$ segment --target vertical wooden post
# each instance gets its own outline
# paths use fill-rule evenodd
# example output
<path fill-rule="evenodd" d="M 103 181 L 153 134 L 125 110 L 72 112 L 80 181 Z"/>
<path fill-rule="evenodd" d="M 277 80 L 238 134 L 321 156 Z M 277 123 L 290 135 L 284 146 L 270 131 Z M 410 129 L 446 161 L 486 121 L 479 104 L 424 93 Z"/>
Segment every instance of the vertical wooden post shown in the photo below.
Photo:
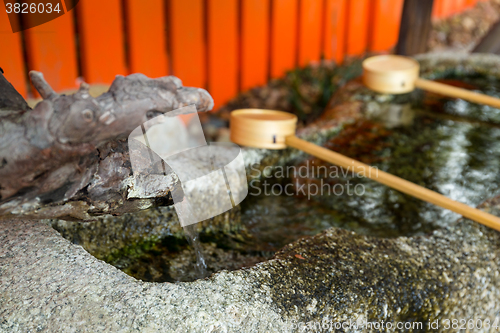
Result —
<path fill-rule="evenodd" d="M 131 73 L 142 73 L 153 78 L 168 75 L 168 68 L 166 30 L 166 15 L 163 0 L 148 0 L 147 5 L 142 0 L 125 0 L 125 11 L 127 23 L 128 53 L 129 64 Z"/>
<path fill-rule="evenodd" d="M 396 53 L 400 55 L 414 55 L 419 53 L 423 53 L 427 51 L 427 43 L 431 28 L 431 15 L 432 13 L 434 0 L 405 0 L 402 17 L 398 43 L 396 47 Z"/>
<path fill-rule="evenodd" d="M 80 1 L 76 8 L 80 35 L 79 42 L 81 53 L 82 72 L 84 79 L 87 83 L 96 83 L 107 84 L 111 83 L 117 74 L 124 75 L 128 74 L 125 55 L 121 0 L 110 0 L 106 1 L 94 0 Z"/>
<path fill-rule="evenodd" d="M 366 52 L 368 44 L 369 21 L 370 15 L 370 5 L 372 2 L 368 0 L 349 0 L 347 3 L 347 9 L 346 54 L 349 56 L 361 56 Z"/>
<path fill-rule="evenodd" d="M 169 26 L 171 38 L 172 74 L 180 78 L 185 86 L 202 87 L 206 87 L 206 48 L 204 35 L 205 23 L 204 19 L 205 3 L 203 0 L 171 0 L 170 5 Z"/>
<path fill-rule="evenodd" d="M 341 64 L 343 62 L 345 50 L 346 10 L 346 0 L 327 0 L 326 4 L 325 13 L 324 53 L 325 59 L 334 59 L 337 64 Z"/>
<path fill-rule="evenodd" d="M 270 13 L 270 0 L 243 0 L 241 4 L 242 8 L 241 13 L 241 56 L 241 69 L 240 84 L 243 91 L 266 83 L 268 78 L 269 63 Z"/>
<path fill-rule="evenodd" d="M 282 77 L 287 71 L 293 69 L 297 64 L 297 58 L 298 8 L 298 0 L 272 0 L 271 27 L 271 65 L 270 70 L 272 78 Z"/>
<path fill-rule="evenodd" d="M 396 45 L 398 38 L 398 33 L 400 25 L 403 5 L 404 1 L 402 0 L 375 0 L 373 4 L 373 9 L 371 25 L 369 32 L 370 41 L 369 46 L 370 51 L 377 52 L 382 52 L 391 50 Z"/>
<path fill-rule="evenodd" d="M 233 97 L 237 95 L 238 91 L 238 10 L 239 1 L 234 0 L 213 0 L 207 3 L 208 21 L 208 89 L 214 100 L 214 109 L 216 109 L 225 103 Z"/>
<path fill-rule="evenodd" d="M 77 87 L 76 80 L 78 76 L 77 60 L 73 16 L 73 11 L 41 25 L 36 26 L 25 31 L 25 45 L 28 57 L 28 66 L 29 70 L 36 70 L 42 72 L 45 78 L 51 85 L 54 90 L 58 92 L 64 90 L 73 89 Z M 35 96 L 40 96 L 35 91 Z"/>
<path fill-rule="evenodd" d="M 324 12 L 323 1 L 317 0 L 301 0 L 299 4 L 300 8 L 299 9 L 299 41 L 298 48 L 299 46 L 298 60 L 299 66 L 306 66 L 313 62 L 319 62 L 321 55 L 322 19 L 322 13 Z"/>

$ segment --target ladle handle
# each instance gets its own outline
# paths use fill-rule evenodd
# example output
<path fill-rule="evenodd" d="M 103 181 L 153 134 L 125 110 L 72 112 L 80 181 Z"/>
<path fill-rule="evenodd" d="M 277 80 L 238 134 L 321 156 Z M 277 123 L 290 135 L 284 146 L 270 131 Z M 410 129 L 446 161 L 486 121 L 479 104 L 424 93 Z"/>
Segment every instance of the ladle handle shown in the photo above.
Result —
<path fill-rule="evenodd" d="M 500 109 L 500 99 L 468 90 L 459 88 L 444 84 L 428 80 L 418 78 L 415 82 L 416 87 L 424 90 L 440 94 L 446 96 L 463 99 L 472 102 L 491 106 Z"/>
<path fill-rule="evenodd" d="M 285 137 L 285 141 L 288 146 L 298 149 L 333 164 L 352 170 L 356 173 L 364 174 L 364 176 L 371 179 L 407 194 L 436 205 L 455 212 L 491 228 L 500 231 L 500 218 L 456 201 L 450 199 L 440 194 L 423 187 L 370 166 L 335 152 L 300 139 L 293 135 Z"/>

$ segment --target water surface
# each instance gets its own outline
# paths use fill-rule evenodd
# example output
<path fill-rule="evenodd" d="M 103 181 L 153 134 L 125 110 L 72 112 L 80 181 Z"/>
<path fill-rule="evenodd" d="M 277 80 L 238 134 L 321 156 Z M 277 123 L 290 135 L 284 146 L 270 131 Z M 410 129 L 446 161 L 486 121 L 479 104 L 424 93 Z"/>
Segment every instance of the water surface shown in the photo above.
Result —
<path fill-rule="evenodd" d="M 341 195 L 325 192 L 321 195 L 305 196 L 301 193 L 289 196 L 259 195 L 251 187 L 249 196 L 242 205 L 242 221 L 247 231 L 240 234 L 199 235 L 198 250 L 203 256 L 207 274 L 223 269 L 231 270 L 250 266 L 269 258 L 283 246 L 305 236 L 311 236 L 331 227 L 341 227 L 362 234 L 385 237 L 424 235 L 438 228 L 454 223 L 459 215 L 411 197 L 368 179 L 349 174 L 345 176 L 310 172 L 314 168 L 331 166 L 317 159 L 312 158 L 296 166 L 309 169 L 305 177 L 298 175 L 283 178 L 265 179 L 271 184 L 290 185 L 289 189 L 297 190 L 302 185 L 314 184 L 346 189 L 347 185 L 363 188 L 363 195 Z M 336 151 L 423 186 L 468 205 L 475 206 L 487 199 L 500 194 L 500 110 L 463 101 L 446 99 L 432 94 L 422 94 L 410 111 L 413 120 L 401 126 L 386 126 L 383 121 L 365 120 L 345 127 L 341 133 L 327 142 L 325 146 Z M 154 281 L 190 281 L 199 277 L 200 257 L 197 264 L 195 253 L 186 241 L 169 237 L 155 245 L 139 257 L 123 261 L 118 266 L 129 274 L 143 280 Z M 497 81 L 480 78 L 469 78 L 463 81 L 470 88 L 479 89 L 491 95 L 500 97 Z"/>

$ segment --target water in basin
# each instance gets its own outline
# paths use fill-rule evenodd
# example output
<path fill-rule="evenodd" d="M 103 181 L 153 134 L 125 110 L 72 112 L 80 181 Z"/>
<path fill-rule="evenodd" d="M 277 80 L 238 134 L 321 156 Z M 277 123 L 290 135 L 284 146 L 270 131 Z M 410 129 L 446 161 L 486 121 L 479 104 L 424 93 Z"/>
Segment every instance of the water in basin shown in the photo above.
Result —
<path fill-rule="evenodd" d="M 431 94 L 426 94 L 411 107 L 413 120 L 410 125 L 387 128 L 381 121 L 365 120 L 346 126 L 342 132 L 329 140 L 325 146 L 336 151 L 443 194 L 455 200 L 474 206 L 489 198 L 500 194 L 500 110 L 468 103 L 464 101 L 444 99 Z M 302 184 L 346 185 L 348 181 L 354 186 L 360 184 L 363 189 L 363 195 L 345 195 L 328 194 L 312 196 L 308 199 L 305 195 L 280 196 L 260 194 L 251 186 L 249 195 L 242 205 L 242 222 L 247 230 L 240 234 L 200 235 L 201 247 L 208 273 L 226 269 L 231 270 L 250 266 L 269 258 L 283 246 L 302 237 L 314 235 L 330 227 L 340 227 L 363 234 L 381 237 L 389 237 L 423 235 L 454 222 L 459 216 L 453 213 L 396 191 L 365 178 L 346 176 L 330 177 L 316 173 L 314 177 L 290 177 L 286 179 L 267 179 L 271 184 L 290 185 L 295 189 Z M 160 282 L 191 281 L 198 277 L 195 267 L 196 259 L 194 252 L 187 242 L 173 237 L 167 237 L 137 258 L 113 263 L 129 274 L 143 280 Z M 473 87 L 480 87 L 483 92 L 499 97 L 498 82 L 482 78 L 460 79 Z M 319 160 L 311 158 L 296 166 L 329 166 Z"/>

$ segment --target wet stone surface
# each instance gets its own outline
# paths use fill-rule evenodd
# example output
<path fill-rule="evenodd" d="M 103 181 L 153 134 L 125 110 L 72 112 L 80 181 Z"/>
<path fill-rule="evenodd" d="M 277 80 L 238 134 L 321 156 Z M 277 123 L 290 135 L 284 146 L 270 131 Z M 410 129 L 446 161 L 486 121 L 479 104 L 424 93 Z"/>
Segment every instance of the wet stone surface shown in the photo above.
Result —
<path fill-rule="evenodd" d="M 349 170 L 335 167 L 316 159 L 303 156 L 297 160 L 286 151 L 272 153 L 263 159 L 262 163 L 249 166 L 250 194 L 243 206 L 242 214 L 239 209 L 197 226 L 201 233 L 202 249 L 210 273 L 226 269 L 232 270 L 253 265 L 269 258 L 283 246 L 304 236 L 311 236 L 330 227 L 340 227 L 362 234 L 389 237 L 423 235 L 454 222 L 458 215 L 421 201 L 354 174 Z M 354 81 L 338 92 L 323 117 L 343 130 L 324 132 L 321 137 L 324 146 L 469 204 L 476 205 L 498 193 L 500 149 L 495 119 L 500 117 L 499 111 L 492 108 L 444 98 L 430 93 L 415 92 L 409 95 L 395 96 L 374 95 Z M 70 240 L 83 246 L 93 254 L 141 280 L 160 282 L 191 281 L 197 278 L 194 266 L 195 258 L 194 253 L 183 236 L 174 212 L 168 207 L 160 207 L 122 217 L 104 218 L 97 223 L 83 223 L 51 221 L 52 225 Z M 483 91 L 494 96 L 499 96 L 497 81 L 491 77 L 477 76 L 460 77 L 447 75 L 446 83 Z M 270 164 L 279 165 L 274 169 L 264 175 L 263 168 Z M 247 156 L 255 155 L 256 150 L 247 150 Z M 356 107 L 360 101 L 366 102 L 364 107 Z M 320 122 L 310 127 L 325 125 Z M 292 195 L 276 195 L 285 192 Z"/>
<path fill-rule="evenodd" d="M 219 222 L 207 222 L 208 233 L 200 223 L 206 253 L 212 253 L 214 271 L 223 260 L 230 270 L 238 262 L 248 266 L 275 253 L 271 259 L 244 269 L 217 272 L 207 279 L 186 283 L 155 283 L 140 281 L 97 259 L 80 247 L 64 239 L 48 225 L 34 221 L 0 223 L 0 312 L 3 318 L 0 328 L 5 331 L 38 331 L 84 330 L 96 332 L 114 331 L 229 332 L 290 332 L 307 323 L 357 321 L 421 322 L 423 327 L 412 331 L 426 331 L 430 321 L 467 318 L 493 319 L 500 314 L 500 242 L 499 233 L 465 219 L 460 220 L 385 191 L 387 196 L 369 196 L 366 201 L 342 202 L 336 196 L 318 196 L 309 201 L 301 196 L 248 198 L 239 212 L 232 212 Z M 497 126 L 482 126 L 494 121 L 494 115 L 479 124 L 454 112 L 448 101 L 442 111 L 427 115 L 429 104 L 419 93 L 394 97 L 373 94 L 352 81 L 338 93 L 320 122 L 309 126 L 298 134 L 395 173 L 474 205 L 486 200 L 480 208 L 500 216 L 500 199 L 490 199 L 498 194 Z M 75 234 L 85 235 L 92 225 L 80 226 L 74 233 L 69 225 L 52 221 L 67 238 L 80 244 L 91 253 L 97 251 L 110 262 L 129 259 L 122 269 L 135 267 L 140 279 L 172 279 L 189 275 L 187 249 L 182 247 L 180 234 L 158 226 L 169 225 L 174 218 L 162 219 L 162 214 L 154 213 L 157 228 L 150 224 L 151 216 L 127 221 L 131 236 L 123 237 L 122 229 L 111 227 L 109 235 L 103 236 L 98 232 L 75 241 Z M 478 73 L 500 78 L 500 58 L 473 55 L 469 58 L 428 56 L 421 59 L 424 75 L 431 78 L 456 77 Z M 306 162 L 306 156 L 292 151 L 274 152 L 246 150 L 247 166 L 263 161 L 256 169 L 262 171 L 266 165 L 299 165 Z M 169 268 L 161 261 L 151 264 L 154 250 L 164 256 L 166 250 L 182 254 L 170 257 Z M 136 254 L 107 257 L 116 247 Z M 139 241 L 128 243 L 127 239 L 152 239 L 147 247 Z M 409 217 L 394 203 L 406 206 L 413 216 Z M 285 184 L 297 178 L 268 180 Z M 414 114 L 408 113 L 408 105 L 416 105 Z M 377 214 L 364 214 L 368 208 L 376 210 Z M 256 172 L 248 178 L 263 180 Z M 407 159 L 416 150 L 419 158 Z M 373 192 L 383 190 L 371 184 Z M 483 327 L 477 332 L 493 332 Z M 101 247 L 95 244 L 95 239 L 101 239 Z M 397 219 L 388 217 L 399 211 Z M 160 278 L 150 268 L 162 273 Z M 447 331 L 442 325 L 438 331 Z"/>
<path fill-rule="evenodd" d="M 459 215 L 391 189 L 359 175 L 352 169 L 343 169 L 314 158 L 304 157 L 264 170 L 262 165 L 252 165 L 249 169 L 250 179 L 249 196 L 243 204 L 237 228 L 220 232 L 213 228 L 205 232 L 205 227 L 200 227 L 202 252 L 207 262 L 208 273 L 213 273 L 225 269 L 232 270 L 250 266 L 270 258 L 282 247 L 305 236 L 312 236 L 331 227 L 340 227 L 360 234 L 389 238 L 403 236 L 427 235 L 434 230 L 451 225 L 458 219 Z M 368 92 L 354 80 L 339 92 L 324 116 L 338 118 L 336 107 L 349 108 L 346 104 L 354 104 L 364 100 L 365 106 L 350 114 L 353 121 L 344 123 L 341 132 L 324 135 L 323 146 L 438 192 L 458 201 L 474 206 L 500 194 L 500 127 L 497 122 L 500 117 L 500 110 L 456 100 L 451 100 L 431 93 L 415 92 L 411 94 L 386 98 Z M 195 254 L 182 237 L 170 235 L 155 242 L 150 242 L 138 252 L 117 256 L 108 261 L 128 274 L 142 280 L 159 282 L 190 281 L 197 279 L 194 268 Z M 474 76 L 464 78 L 450 76 L 440 81 L 453 85 L 484 92 L 500 97 L 498 81 L 491 78 Z"/>

